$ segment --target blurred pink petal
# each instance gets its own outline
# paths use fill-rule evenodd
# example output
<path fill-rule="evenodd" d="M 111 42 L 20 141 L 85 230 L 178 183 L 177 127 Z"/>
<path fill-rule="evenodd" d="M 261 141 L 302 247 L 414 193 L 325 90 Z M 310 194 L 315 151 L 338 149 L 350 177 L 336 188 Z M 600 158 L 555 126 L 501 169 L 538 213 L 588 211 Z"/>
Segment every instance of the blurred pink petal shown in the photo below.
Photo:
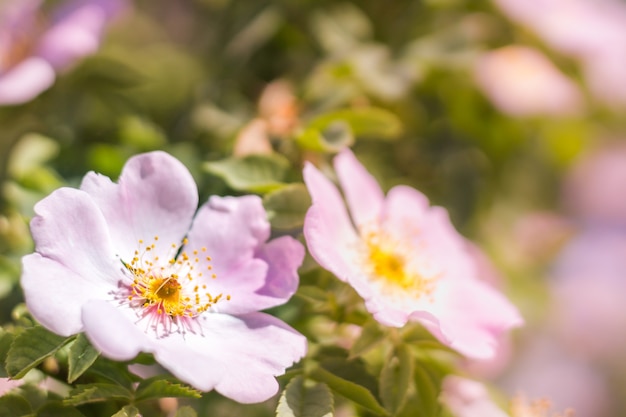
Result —
<path fill-rule="evenodd" d="M 626 87 L 623 82 L 623 70 L 626 66 L 626 4 L 616 0 L 537 0 L 533 1 L 515 0 L 495 0 L 495 2 L 508 17 L 538 34 L 549 46 L 562 53 L 579 61 L 591 91 L 597 99 L 609 105 L 616 106 L 626 106 Z"/>
<path fill-rule="evenodd" d="M 47 61 L 37 57 L 30 57 L 0 75 L 0 105 L 14 105 L 23 103 L 31 100 L 47 89 L 54 83 L 55 77 L 54 70 Z"/>
<path fill-rule="evenodd" d="M 558 116 L 573 115 L 579 113 L 583 107 L 582 95 L 575 84 L 563 74 L 539 51 L 531 48 L 519 46 L 509 46 L 483 54 L 478 60 L 475 66 L 475 75 L 478 85 L 493 104 L 501 111 L 514 117 L 547 116 Z"/>
<path fill-rule="evenodd" d="M 626 235 L 616 230 L 605 230 L 591 229 L 583 232 L 574 238 L 563 250 L 556 262 L 553 273 L 554 277 L 551 287 L 554 300 L 553 309 L 555 317 L 555 331 L 571 349 L 583 356 L 598 362 L 621 364 L 626 345 L 626 310 L 623 303 L 626 292 Z M 594 330 L 590 338 L 590 329 Z"/>
<path fill-rule="evenodd" d="M 610 226 L 626 226 L 626 200 L 624 196 L 626 192 L 626 144 L 621 141 L 613 141 L 590 153 L 583 156 L 570 172 L 566 179 L 564 191 L 564 202 L 569 211 L 580 221 L 585 224 L 590 224 Z"/>
<path fill-rule="evenodd" d="M 128 7 L 126 0 L 81 0 L 62 4 L 57 10 L 57 16 L 51 19 L 49 25 L 44 24 L 45 20 L 41 17 L 41 0 L 6 0 L 0 7 L 0 105 L 16 105 L 30 101 L 53 84 L 56 71 L 66 68 L 81 58 L 97 51 L 106 25 L 124 9 Z"/>

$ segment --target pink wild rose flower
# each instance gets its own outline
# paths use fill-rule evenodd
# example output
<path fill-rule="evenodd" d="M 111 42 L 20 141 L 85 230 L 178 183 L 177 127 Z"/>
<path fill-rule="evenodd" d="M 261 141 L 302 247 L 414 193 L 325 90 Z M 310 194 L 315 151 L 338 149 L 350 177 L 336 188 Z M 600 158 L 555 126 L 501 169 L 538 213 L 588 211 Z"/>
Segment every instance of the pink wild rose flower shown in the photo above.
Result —
<path fill-rule="evenodd" d="M 28 308 L 36 319 L 49 330 L 64 336 L 85 332 L 92 343 L 103 355 L 115 360 L 130 360 L 140 352 L 151 352 L 157 361 L 180 379 L 203 391 L 216 390 L 225 396 L 243 403 L 262 402 L 278 392 L 276 377 L 306 353 L 306 338 L 275 317 L 258 311 L 285 303 L 294 293 L 298 284 L 297 270 L 303 259 L 304 249 L 297 240 L 286 235 L 269 241 L 270 227 L 259 196 L 212 197 L 198 209 L 198 193 L 192 176 L 179 161 L 163 152 L 152 152 L 133 157 L 127 162 L 117 183 L 92 171 L 85 176 L 79 189 L 63 188 L 57 190 L 36 205 L 31 227 L 36 252 L 23 258 L 22 286 Z"/>
<path fill-rule="evenodd" d="M 97 51 L 106 25 L 128 7 L 127 0 L 74 0 L 65 2 L 49 16 L 43 16 L 41 10 L 42 0 L 1 0 L 0 5 L 0 105 L 12 105 L 21 104 L 31 100 L 51 86 L 54 82 L 57 72 L 62 71 L 78 60 Z"/>
<path fill-rule="evenodd" d="M 478 280 L 473 260 L 466 250 L 465 242 L 452 225 L 445 210 L 439 207 L 430 207 L 427 198 L 415 189 L 405 186 L 393 187 L 386 197 L 377 183 L 349 150 L 344 150 L 334 159 L 334 167 L 345 196 L 350 215 L 337 188 L 310 163 L 304 167 L 304 178 L 313 202 L 305 218 L 304 232 L 310 252 L 319 264 L 353 287 L 364 300 L 368 311 L 382 324 L 400 328 L 410 321 L 419 321 L 443 343 L 470 357 L 485 358 L 493 356 L 500 337 L 506 330 L 523 323 L 519 313 L 507 299 L 488 285 Z"/>

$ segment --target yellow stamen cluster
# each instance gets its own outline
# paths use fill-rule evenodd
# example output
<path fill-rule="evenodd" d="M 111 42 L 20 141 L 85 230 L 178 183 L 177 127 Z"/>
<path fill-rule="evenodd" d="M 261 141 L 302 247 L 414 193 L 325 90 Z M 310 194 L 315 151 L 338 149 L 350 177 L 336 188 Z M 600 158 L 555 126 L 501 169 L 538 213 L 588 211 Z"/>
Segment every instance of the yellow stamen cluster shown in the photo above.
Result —
<path fill-rule="evenodd" d="M 518 395 L 512 399 L 511 406 L 511 417 L 574 417 L 574 411 L 570 409 L 566 410 L 562 413 L 551 413 L 552 404 L 546 399 L 541 399 L 530 402 L 528 402 L 524 396 Z"/>
<path fill-rule="evenodd" d="M 210 265 L 211 257 L 206 255 L 207 248 L 192 251 L 191 255 L 187 252 L 179 249 L 178 245 L 172 243 L 170 251 L 172 257 L 168 256 L 166 261 L 162 261 L 156 253 L 156 249 L 159 238 L 155 235 L 153 243 L 145 245 L 143 240 L 139 240 L 139 249 L 134 252 L 134 256 L 130 263 L 124 263 L 129 272 L 134 276 L 127 299 L 130 302 L 155 312 L 159 315 L 167 315 L 171 317 L 194 317 L 206 311 L 223 299 L 230 300 L 230 295 L 212 295 L 208 290 L 203 277 L 217 278 Z M 184 249 L 189 241 L 185 238 L 180 249 Z"/>
<path fill-rule="evenodd" d="M 373 278 L 382 280 L 386 283 L 391 285 L 408 293 L 415 297 L 427 296 L 433 292 L 436 278 L 424 276 L 417 271 L 410 264 L 410 256 L 415 255 L 410 252 L 414 249 L 395 240 L 383 233 L 376 231 L 368 231 L 363 237 L 365 244 L 365 263 Z"/>

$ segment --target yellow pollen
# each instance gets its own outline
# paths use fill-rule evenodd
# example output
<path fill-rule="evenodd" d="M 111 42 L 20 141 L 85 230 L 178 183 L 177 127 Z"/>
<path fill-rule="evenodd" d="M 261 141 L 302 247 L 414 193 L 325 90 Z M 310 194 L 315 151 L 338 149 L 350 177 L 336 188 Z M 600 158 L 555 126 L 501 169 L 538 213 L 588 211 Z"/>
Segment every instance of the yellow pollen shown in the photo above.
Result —
<path fill-rule="evenodd" d="M 382 234 L 374 233 L 370 233 L 365 236 L 366 251 L 365 261 L 374 279 L 381 280 L 413 295 L 419 297 L 426 295 L 430 295 L 434 289 L 434 279 L 423 276 L 409 266 L 408 258 L 409 254 L 403 246 L 398 242 Z"/>
<path fill-rule="evenodd" d="M 133 280 L 129 287 L 129 292 L 123 296 L 131 306 L 138 307 L 151 311 L 159 315 L 166 315 L 172 318 L 178 317 L 193 318 L 208 310 L 221 299 L 222 293 L 215 296 L 206 291 L 207 285 L 202 282 L 202 274 L 194 271 L 194 264 L 201 263 L 199 258 L 190 259 L 187 252 L 175 253 L 177 246 L 174 243 L 163 261 L 154 253 L 158 250 L 155 243 L 145 246 L 143 240 L 139 240 L 139 249 L 135 251 L 130 263 L 121 262 L 132 275 Z M 183 245 L 189 244 L 186 237 L 183 241 Z M 198 254 L 199 250 L 193 250 L 194 255 Z M 158 236 L 154 236 L 154 241 L 158 242 Z M 212 274 L 212 278 L 216 278 L 216 274 Z M 201 287 L 203 292 L 198 292 Z M 203 252 L 207 248 L 202 248 Z M 206 266 L 211 269 L 210 265 Z"/>

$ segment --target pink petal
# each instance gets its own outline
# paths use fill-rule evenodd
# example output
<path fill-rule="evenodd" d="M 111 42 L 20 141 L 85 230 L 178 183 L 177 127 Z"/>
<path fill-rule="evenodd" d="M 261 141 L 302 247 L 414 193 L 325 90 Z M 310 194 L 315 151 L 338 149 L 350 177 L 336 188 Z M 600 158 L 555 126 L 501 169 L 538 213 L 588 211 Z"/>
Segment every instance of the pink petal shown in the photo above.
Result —
<path fill-rule="evenodd" d="M 120 361 L 133 359 L 140 351 L 153 352 L 155 348 L 152 340 L 132 321 L 137 319 L 129 308 L 117 306 L 108 301 L 100 300 L 95 300 L 82 305 L 82 320 L 84 324 L 84 329 L 92 345 L 105 356 L 111 359 Z"/>
<path fill-rule="evenodd" d="M 23 268 L 21 284 L 29 311 L 42 325 L 55 333 L 65 336 L 75 334 L 83 330 L 83 324 L 81 318 L 81 307 L 95 299 L 102 299 L 106 297 L 113 287 L 103 282 L 94 281 L 91 275 L 84 277 L 77 274 L 58 262 L 35 253 L 22 258 Z"/>
<path fill-rule="evenodd" d="M 302 263 L 305 254 L 303 245 L 298 241 L 288 236 L 285 236 L 272 240 L 259 251 L 258 256 L 262 259 L 266 261 L 269 266 L 265 285 L 254 294 L 256 299 L 254 303 L 258 306 L 257 310 L 261 310 L 285 303 L 296 292 L 299 282 L 298 268 Z"/>
<path fill-rule="evenodd" d="M 35 57 L 30 57 L 12 68 L 7 72 L 0 74 L 0 105 L 15 105 L 24 103 L 33 99 L 52 85 L 55 79 L 55 74 L 53 68 L 45 60 Z"/>
<path fill-rule="evenodd" d="M 343 281 L 347 281 L 350 277 L 360 273 L 356 265 L 356 260 L 359 241 L 358 235 L 351 223 L 341 197 L 336 187 L 312 165 L 308 163 L 304 166 L 303 176 L 313 203 L 306 215 L 303 230 L 310 253 L 321 266 L 330 271 Z"/>
<path fill-rule="evenodd" d="M 262 313 L 254 313 L 238 317 L 219 314 L 206 314 L 200 317 L 203 334 L 187 334 L 184 339 L 175 335 L 158 341 L 154 351 L 156 360 L 180 379 L 203 391 L 215 389 L 223 395 L 241 403 L 252 403 L 264 401 L 277 393 L 278 385 L 274 377 L 284 373 L 285 369 L 304 356 L 306 352 L 306 338 L 276 318 Z"/>
<path fill-rule="evenodd" d="M 122 266 L 115 254 L 105 220 L 96 204 L 86 192 L 70 188 L 62 188 L 55 191 L 35 205 L 36 216 L 31 220 L 31 230 L 35 244 L 37 253 L 62 265 L 87 281 L 95 283 L 101 282 L 116 285 L 122 275 L 120 270 Z"/>
<path fill-rule="evenodd" d="M 217 278 L 205 281 L 209 291 L 214 297 L 218 294 L 230 295 L 230 300 L 222 301 L 215 306 L 215 310 L 227 314 L 241 314 L 253 312 L 284 304 L 297 290 L 299 279 L 297 271 L 302 262 L 304 255 L 303 245 L 287 235 L 273 240 L 261 248 L 254 259 L 227 273 L 220 272 L 218 267 L 214 269 Z"/>
<path fill-rule="evenodd" d="M 348 204 L 352 218 L 357 227 L 361 227 L 366 224 L 378 221 L 384 198 L 383 192 L 375 179 L 356 158 L 350 150 L 346 148 L 335 157 L 334 162 L 335 170 Z"/>
<path fill-rule="evenodd" d="M 238 269 L 242 264 L 254 258 L 256 250 L 269 238 L 270 228 L 260 197 L 251 195 L 242 197 L 224 197 L 212 196 L 207 203 L 201 206 L 194 220 L 193 225 L 188 235 L 189 241 L 188 247 L 192 250 L 204 247 L 207 249 L 206 253 L 212 258 L 211 263 L 218 273 L 227 274 L 232 270 Z"/>
<path fill-rule="evenodd" d="M 468 357 L 480 359 L 494 357 L 501 337 L 507 330 L 523 324 L 523 320 L 514 306 L 501 294 L 487 285 L 479 281 L 470 280 L 466 281 L 458 280 L 454 282 L 439 283 L 435 297 L 437 301 L 432 310 L 433 314 L 440 319 L 440 329 L 430 323 L 424 323 L 429 330 L 444 343 Z"/>
<path fill-rule="evenodd" d="M 185 166 L 176 159 L 164 152 L 157 151 L 135 156 L 127 161 L 117 184 L 113 182 L 107 177 L 91 172 L 85 176 L 80 189 L 90 194 L 102 212 L 108 224 L 118 255 L 125 260 L 132 259 L 140 238 L 149 244 L 156 235 L 160 238 L 154 252 L 164 259 L 171 256 L 171 244 L 179 245 L 187 232 L 198 204 L 198 197 L 195 182 Z"/>

